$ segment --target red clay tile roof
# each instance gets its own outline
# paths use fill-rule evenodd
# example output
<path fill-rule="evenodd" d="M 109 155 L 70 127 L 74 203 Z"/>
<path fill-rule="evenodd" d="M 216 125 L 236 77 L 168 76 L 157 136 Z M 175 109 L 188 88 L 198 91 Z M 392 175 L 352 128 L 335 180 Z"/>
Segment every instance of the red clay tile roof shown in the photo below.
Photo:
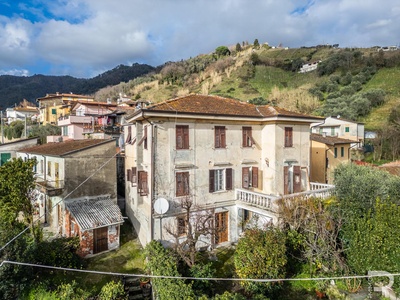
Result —
<path fill-rule="evenodd" d="M 108 139 L 107 140 L 103 139 L 87 139 L 83 140 L 71 140 L 63 142 L 55 143 L 48 143 L 32 147 L 26 148 L 19 150 L 19 152 L 55 156 L 62 156 L 67 154 L 71 152 L 82 150 L 88 148 L 108 142 L 113 141 L 115 144 L 115 141 Z"/>
<path fill-rule="evenodd" d="M 233 99 L 217 96 L 192 94 L 190 95 L 173 99 L 145 107 L 140 111 L 147 112 L 169 112 L 181 114 L 182 113 L 191 114 L 214 115 L 235 116 L 261 118 L 277 116 L 282 116 L 321 119 L 318 117 L 305 115 L 299 113 L 291 112 L 281 108 L 269 106 L 258 106 L 245 102 Z M 139 113 L 137 112 L 127 117 L 131 117 Z"/>
<path fill-rule="evenodd" d="M 320 142 L 329 145 L 344 144 L 348 144 L 355 143 L 355 141 L 350 140 L 336 137 L 330 136 L 324 136 L 319 134 L 311 133 L 310 135 L 310 139 L 314 141 Z"/>

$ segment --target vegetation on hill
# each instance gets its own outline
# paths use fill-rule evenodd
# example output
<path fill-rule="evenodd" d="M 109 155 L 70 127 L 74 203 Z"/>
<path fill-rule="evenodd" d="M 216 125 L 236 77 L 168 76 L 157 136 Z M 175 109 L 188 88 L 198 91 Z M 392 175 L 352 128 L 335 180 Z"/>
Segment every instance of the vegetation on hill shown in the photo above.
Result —
<path fill-rule="evenodd" d="M 365 121 L 368 129 L 377 129 L 385 123 L 387 118 L 383 117 L 379 122 L 375 121 L 370 123 L 369 115 L 375 115 L 381 111 L 390 112 L 398 104 L 399 92 L 396 81 L 400 66 L 400 51 L 381 52 L 373 48 L 360 48 L 306 47 L 294 49 L 271 48 L 267 45 L 238 44 L 234 47 L 218 46 L 214 53 L 199 56 L 182 61 L 166 63 L 159 71 L 136 78 L 131 81 L 102 89 L 95 94 L 98 99 L 115 98 L 120 92 L 136 99 L 143 98 L 154 103 L 192 93 L 211 94 L 234 98 L 243 101 L 253 101 L 258 99 L 262 103 L 280 106 L 295 111 L 323 116 L 338 115 L 354 120 Z M 317 70 L 305 73 L 298 72 L 304 63 L 320 62 Z"/>

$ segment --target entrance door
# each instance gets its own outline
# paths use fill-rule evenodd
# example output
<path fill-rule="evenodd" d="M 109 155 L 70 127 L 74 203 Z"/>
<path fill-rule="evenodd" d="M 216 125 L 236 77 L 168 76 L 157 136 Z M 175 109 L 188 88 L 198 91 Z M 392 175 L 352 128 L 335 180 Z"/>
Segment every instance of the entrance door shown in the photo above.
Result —
<path fill-rule="evenodd" d="M 93 241 L 94 245 L 93 246 L 93 250 L 94 254 L 102 252 L 108 250 L 108 227 L 103 227 L 95 229 L 94 228 L 93 236 L 94 234 Z"/>
<path fill-rule="evenodd" d="M 215 236 L 215 243 L 218 244 L 229 241 L 228 240 L 228 212 L 223 212 L 219 213 L 215 213 L 215 227 L 216 231 Z"/>

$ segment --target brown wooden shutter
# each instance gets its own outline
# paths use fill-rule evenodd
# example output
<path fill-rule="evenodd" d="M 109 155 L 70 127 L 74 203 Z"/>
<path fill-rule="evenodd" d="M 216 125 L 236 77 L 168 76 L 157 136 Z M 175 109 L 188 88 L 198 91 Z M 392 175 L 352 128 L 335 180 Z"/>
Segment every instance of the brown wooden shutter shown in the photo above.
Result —
<path fill-rule="evenodd" d="M 226 148 L 226 140 L 225 127 L 221 127 L 220 130 L 220 147 L 222 148 Z"/>
<path fill-rule="evenodd" d="M 209 170 L 209 192 L 211 193 L 215 191 L 214 183 L 215 175 L 214 170 Z"/>
<path fill-rule="evenodd" d="M 131 181 L 132 179 L 132 170 L 131 169 L 127 169 L 127 181 Z"/>
<path fill-rule="evenodd" d="M 242 187 L 245 188 L 249 188 L 249 181 L 250 177 L 249 172 L 249 167 L 243 167 L 242 170 Z"/>
<path fill-rule="evenodd" d="M 126 139 L 126 142 L 127 144 L 131 142 L 131 126 L 128 126 L 128 135 Z"/>
<path fill-rule="evenodd" d="M 252 167 L 252 187 L 258 188 L 258 167 Z"/>
<path fill-rule="evenodd" d="M 292 147 L 293 145 L 293 136 L 292 131 L 293 133 L 293 128 L 289 127 L 285 127 L 285 147 Z"/>
<path fill-rule="evenodd" d="M 183 129 L 183 143 L 184 149 L 189 149 L 189 127 L 187 126 L 186 125 Z"/>
<path fill-rule="evenodd" d="M 138 173 L 139 179 L 139 189 L 140 195 L 144 196 L 148 194 L 148 187 L 147 176 L 147 172 L 143 171 L 139 171 Z"/>
<path fill-rule="evenodd" d="M 293 193 L 297 193 L 301 192 L 301 167 L 299 166 L 294 166 L 293 169 Z"/>
<path fill-rule="evenodd" d="M 285 195 L 289 193 L 289 185 L 288 187 L 289 181 L 289 173 L 288 175 L 289 168 L 288 166 L 284 166 L 284 193 Z"/>
<path fill-rule="evenodd" d="M 232 179 L 232 168 L 227 168 L 225 172 L 226 172 L 226 190 L 232 190 L 232 185 L 233 187 L 232 181 L 233 177 Z"/>

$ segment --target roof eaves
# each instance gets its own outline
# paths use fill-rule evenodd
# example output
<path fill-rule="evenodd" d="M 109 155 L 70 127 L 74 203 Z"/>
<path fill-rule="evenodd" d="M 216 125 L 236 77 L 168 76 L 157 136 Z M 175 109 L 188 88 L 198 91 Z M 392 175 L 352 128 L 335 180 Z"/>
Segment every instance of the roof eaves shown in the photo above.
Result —
<path fill-rule="evenodd" d="M 85 150 L 89 149 L 112 142 L 115 143 L 115 139 L 110 139 L 99 143 L 92 145 L 87 146 L 82 148 L 73 150 L 59 155 L 57 155 L 61 157 L 66 156 L 75 153 Z"/>

